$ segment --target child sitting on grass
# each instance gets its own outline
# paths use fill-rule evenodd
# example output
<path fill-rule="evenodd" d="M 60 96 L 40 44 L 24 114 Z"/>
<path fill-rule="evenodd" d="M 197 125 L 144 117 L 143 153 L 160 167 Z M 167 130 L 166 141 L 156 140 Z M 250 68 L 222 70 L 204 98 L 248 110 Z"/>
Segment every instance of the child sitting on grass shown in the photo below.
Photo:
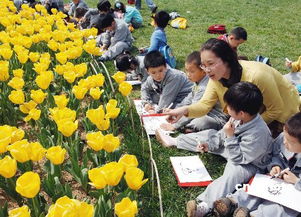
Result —
<path fill-rule="evenodd" d="M 237 27 L 233 29 L 232 29 L 230 33 L 231 34 L 225 34 L 218 37 L 217 39 L 223 40 L 223 41 L 227 42 L 234 51 L 237 52 L 237 50 L 238 46 L 246 41 L 247 41 L 247 33 L 245 29 L 241 27 Z"/>
<path fill-rule="evenodd" d="M 203 152 L 209 152 L 220 155 L 227 159 L 227 163 L 223 175 L 209 184 L 205 191 L 198 196 L 196 200 L 189 201 L 187 204 L 187 211 L 188 217 L 192 217 L 196 216 L 200 217 L 204 216 L 212 210 L 214 201 L 234 191 L 237 183 L 245 183 L 259 171 L 265 170 L 266 166 L 270 161 L 272 138 L 268 127 L 264 121 L 258 113 L 263 103 L 263 97 L 258 87 L 252 83 L 246 82 L 240 82 L 231 86 L 225 93 L 224 98 L 227 104 L 227 109 L 231 118 L 220 131 L 212 130 L 202 131 L 199 135 L 189 136 L 190 140 L 190 146 L 180 141 L 181 148 Z M 200 142 L 195 141 L 199 139 Z"/>
<path fill-rule="evenodd" d="M 115 2 L 114 9 L 115 17 L 120 19 L 124 19 L 125 22 L 129 25 L 133 26 L 134 29 L 141 27 L 142 25 L 143 20 L 141 15 L 139 11 L 135 8 L 130 6 L 126 6 L 121 2 L 117 1 L 119 2 Z"/>
<path fill-rule="evenodd" d="M 149 75 L 147 79 L 143 84 L 141 90 L 141 98 L 144 104 L 144 109 L 150 113 L 157 113 L 168 107 L 174 108 L 180 102 L 191 92 L 192 84 L 187 78 L 184 74 L 185 73 L 175 69 L 168 69 L 165 59 L 159 51 L 151 51 L 145 56 L 144 63 L 146 69 Z"/>
<path fill-rule="evenodd" d="M 272 161 L 268 166 L 271 176 L 278 174 L 286 168 L 290 168 L 290 170 L 285 172 L 281 178 L 285 181 L 294 185 L 296 190 L 301 191 L 301 125 L 301 113 L 297 113 L 290 118 L 284 125 L 283 133 L 278 136 L 273 145 L 273 154 Z M 222 216 L 229 216 L 244 217 L 250 216 L 263 217 L 273 216 L 274 217 L 278 217 L 297 216 L 298 212 L 273 202 L 250 195 L 241 189 L 226 198 L 222 198 L 214 202 L 214 210 Z"/>
<path fill-rule="evenodd" d="M 148 76 L 148 74 L 146 69 L 144 66 L 144 56 L 137 56 L 135 57 L 128 53 L 124 53 L 119 55 L 118 55 L 115 60 L 115 64 L 118 71 L 128 72 L 127 73 L 127 80 L 129 81 L 138 80 L 142 82 L 143 83 L 145 82 Z"/>
<path fill-rule="evenodd" d="M 194 132 L 203 130 L 208 129 L 213 129 L 220 130 L 227 121 L 228 117 L 221 110 L 220 106 L 217 105 L 206 115 L 202 117 L 193 119 L 193 118 L 182 117 L 179 121 L 173 124 L 162 124 L 161 128 L 168 131 L 172 131 L 178 129 L 185 128 L 185 132 Z M 184 98 L 182 102 L 176 106 L 179 107 L 189 105 L 196 102 L 200 100 L 204 93 L 208 82 L 209 78 L 206 74 L 200 67 L 201 63 L 200 52 L 198 51 L 194 51 L 190 54 L 189 54 L 185 62 L 185 69 L 187 76 L 190 81 L 194 83 L 191 94 L 190 93 Z"/>
<path fill-rule="evenodd" d="M 168 23 L 170 19 L 170 18 L 169 14 L 165 11 L 160 11 L 156 13 L 154 17 L 155 26 L 155 30 L 152 34 L 151 38 L 150 47 L 148 48 L 140 48 L 139 51 L 141 53 L 147 53 L 153 51 L 157 51 L 162 47 L 166 45 L 167 45 L 167 39 L 166 34 L 164 30 Z"/>
<path fill-rule="evenodd" d="M 111 14 L 106 14 L 103 18 L 102 17 L 96 27 L 100 29 L 100 30 L 104 30 L 106 31 L 105 36 L 101 37 L 102 50 L 105 50 L 104 54 L 100 57 L 99 56 L 99 61 L 102 61 L 111 60 L 124 51 L 129 49 L 132 46 L 133 38 L 130 31 L 129 30 L 126 23 L 122 20 L 118 19 L 114 19 Z"/>

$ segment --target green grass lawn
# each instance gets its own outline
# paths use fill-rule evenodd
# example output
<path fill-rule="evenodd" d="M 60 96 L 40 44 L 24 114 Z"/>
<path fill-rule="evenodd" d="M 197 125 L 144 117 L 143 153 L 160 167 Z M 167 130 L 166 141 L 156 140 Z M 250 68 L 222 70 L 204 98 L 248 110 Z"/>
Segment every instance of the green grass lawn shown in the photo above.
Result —
<path fill-rule="evenodd" d="M 300 1 L 296 0 L 285 1 L 281 0 L 244 0 L 240 1 L 234 0 L 154 0 L 160 10 L 165 10 L 169 12 L 175 11 L 184 17 L 188 19 L 188 28 L 185 30 L 174 29 L 169 26 L 166 29 L 169 44 L 172 48 L 177 59 L 178 64 L 177 68 L 183 69 L 185 58 L 188 54 L 194 50 L 198 50 L 203 42 L 212 37 L 217 37 L 217 35 L 208 34 L 206 31 L 209 25 L 216 24 L 225 24 L 228 31 L 237 26 L 243 26 L 248 32 L 248 41 L 240 47 L 238 53 L 241 55 L 246 55 L 250 60 L 254 59 L 256 55 L 261 55 L 269 57 L 272 65 L 283 74 L 290 72 L 284 65 L 284 58 L 287 57 L 292 60 L 296 60 L 301 53 L 301 45 L 300 41 L 301 33 L 300 15 L 301 7 Z M 205 189 L 203 188 L 182 188 L 178 187 L 173 173 L 169 159 L 170 156 L 188 155 L 193 155 L 193 153 L 172 149 L 168 149 L 162 148 L 153 138 L 153 153 L 158 166 L 161 182 L 163 200 L 164 216 L 185 216 L 185 206 L 187 201 L 194 198 Z M 142 202 L 139 212 L 140 216 L 159 216 L 159 205 L 156 190 L 152 193 L 151 185 L 149 182 L 140 192 Z M 144 0 L 142 0 L 142 13 L 145 21 L 144 26 L 133 33 L 135 40 L 134 46 L 139 47 L 149 45 L 150 37 L 154 28 L 148 24 L 150 20 L 150 12 L 146 5 Z M 132 144 L 128 147 L 132 152 L 139 156 L 140 162 L 150 178 L 149 155 L 148 151 L 141 148 L 141 142 L 145 141 L 139 137 L 139 129 L 137 135 L 126 138 L 127 144 Z M 222 158 L 208 154 L 204 154 L 201 158 L 205 164 L 213 178 L 216 178 L 222 174 L 225 162 Z M 89 1 L 91 7 L 96 6 L 96 1 Z M 113 67 L 109 64 L 109 69 L 114 71 Z M 136 90 L 135 96 L 139 95 Z"/>

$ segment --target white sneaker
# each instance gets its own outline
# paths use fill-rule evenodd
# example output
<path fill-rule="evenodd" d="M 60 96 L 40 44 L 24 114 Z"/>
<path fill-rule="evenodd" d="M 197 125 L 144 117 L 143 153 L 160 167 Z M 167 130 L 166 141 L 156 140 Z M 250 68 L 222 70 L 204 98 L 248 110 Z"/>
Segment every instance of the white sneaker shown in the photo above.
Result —
<path fill-rule="evenodd" d="M 207 214 L 209 213 L 210 209 L 207 203 L 206 202 L 202 202 L 198 204 L 197 204 L 195 200 L 190 200 L 192 201 L 188 201 L 186 206 L 187 216 L 190 217 L 203 217 Z"/>

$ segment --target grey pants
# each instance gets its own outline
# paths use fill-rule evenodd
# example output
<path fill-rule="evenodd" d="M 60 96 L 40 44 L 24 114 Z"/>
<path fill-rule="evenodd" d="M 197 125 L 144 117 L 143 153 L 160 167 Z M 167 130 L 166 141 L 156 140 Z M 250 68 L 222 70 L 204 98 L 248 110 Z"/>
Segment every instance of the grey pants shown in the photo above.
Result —
<path fill-rule="evenodd" d="M 258 170 L 259 169 L 255 166 L 250 164 L 244 165 L 235 165 L 230 162 L 227 162 L 223 175 L 209 184 L 205 191 L 197 197 L 197 200 L 206 202 L 211 209 L 213 206 L 213 202 L 218 199 L 224 197 L 229 193 L 233 193 L 237 184 L 246 183 L 248 182 L 250 178 L 254 176 Z"/>
<path fill-rule="evenodd" d="M 233 198 L 238 204 L 238 206 L 244 207 L 248 208 L 251 212 L 251 216 L 262 217 L 270 217 L 268 216 L 277 217 L 294 217 L 298 215 L 298 212 L 273 202 L 257 197 L 250 195 L 244 191 L 240 190 L 236 192 L 235 193 L 228 196 L 229 197 Z"/>
<path fill-rule="evenodd" d="M 206 115 L 199 118 L 195 118 L 193 119 L 185 117 L 182 117 L 179 121 L 174 124 L 174 127 L 178 129 L 182 127 L 189 128 L 196 132 L 198 131 L 202 131 L 208 129 L 213 129 L 218 130 L 222 128 L 223 127 L 221 123 L 215 119 L 207 115 Z"/>
<path fill-rule="evenodd" d="M 108 50 L 102 55 L 110 60 L 113 59 L 118 55 L 121 54 L 124 50 L 128 50 L 130 48 L 129 44 L 125 42 L 120 41 L 118 42 L 114 45 L 113 46 L 109 46 Z"/>

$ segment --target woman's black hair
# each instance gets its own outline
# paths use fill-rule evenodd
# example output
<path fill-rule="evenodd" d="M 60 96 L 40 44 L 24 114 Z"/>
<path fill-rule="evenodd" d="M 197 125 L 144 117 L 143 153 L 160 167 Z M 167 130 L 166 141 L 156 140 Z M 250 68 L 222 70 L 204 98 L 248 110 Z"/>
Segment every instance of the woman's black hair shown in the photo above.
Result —
<path fill-rule="evenodd" d="M 237 57 L 237 53 L 231 48 L 227 42 L 214 38 L 212 38 L 208 40 L 202 45 L 200 52 L 207 50 L 209 50 L 213 52 L 217 57 L 221 58 L 223 62 L 227 64 L 230 69 L 230 78 L 228 79 L 223 78 L 219 80 L 222 84 L 224 86 L 228 88 L 232 86 L 234 84 L 240 82 L 242 74 L 242 67 L 239 63 Z"/>
<path fill-rule="evenodd" d="M 120 71 L 127 71 L 131 69 L 131 65 L 134 64 L 132 65 L 138 66 L 138 61 L 135 57 L 128 53 L 125 53 L 118 55 L 115 60 L 116 68 Z"/>

